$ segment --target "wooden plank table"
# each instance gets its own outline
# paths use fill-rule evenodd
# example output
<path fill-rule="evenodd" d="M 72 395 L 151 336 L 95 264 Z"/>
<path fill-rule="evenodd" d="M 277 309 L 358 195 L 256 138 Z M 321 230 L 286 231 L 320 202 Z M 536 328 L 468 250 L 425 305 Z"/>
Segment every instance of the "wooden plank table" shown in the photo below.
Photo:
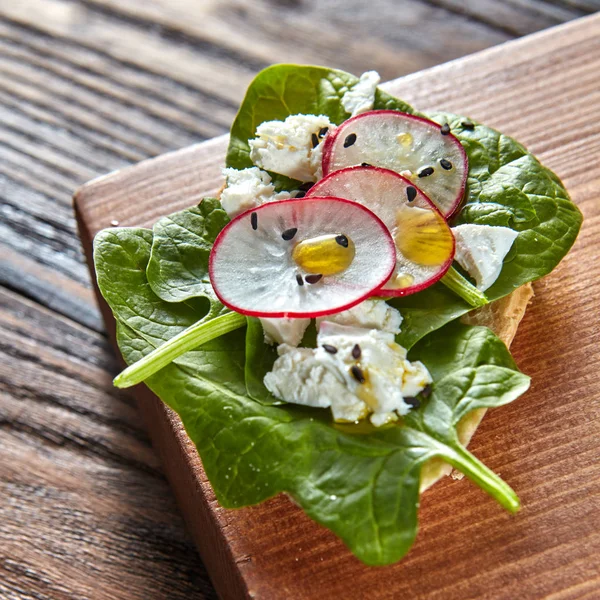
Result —
<path fill-rule="evenodd" d="M 283 495 L 256 507 L 232 511 L 219 508 L 194 448 L 176 416 L 142 386 L 135 393 L 182 510 L 219 594 L 224 598 L 416 598 L 579 598 L 600 596 L 600 437 L 600 385 L 596 375 L 600 366 L 600 162 L 592 158 L 600 153 L 600 18 L 596 16 L 391 82 L 385 88 L 421 108 L 440 107 L 476 118 L 520 139 L 561 176 L 586 217 L 582 234 L 570 255 L 551 276 L 536 285 L 536 298 L 517 335 L 514 352 L 522 369 L 533 377 L 533 388 L 521 401 L 489 414 L 471 446 L 474 452 L 512 484 L 523 500 L 523 510 L 513 518 L 502 511 L 468 481 L 445 480 L 424 495 L 421 507 L 421 532 L 413 551 L 398 565 L 375 569 L 360 564 L 332 534 L 311 521 Z M 84 186 L 76 196 L 77 215 L 89 260 L 92 235 L 115 220 L 122 225 L 148 226 L 161 216 L 195 203 L 220 187 L 226 136 L 122 170 Z"/>
<path fill-rule="evenodd" d="M 0 0 L 0 463 L 0 598 L 75 599 L 212 598 L 216 596 L 182 522 L 130 395 L 112 389 L 111 380 L 117 369 L 94 298 L 72 215 L 71 194 L 77 186 L 94 177 L 138 161 L 221 134 L 228 129 L 249 80 L 257 70 L 274 61 L 323 62 L 358 73 L 374 67 L 389 79 L 599 10 L 600 0 L 383 0 L 347 2 L 348 11 L 340 11 L 338 0 L 307 2 L 264 0 L 222 0 L 200 3 L 195 0 Z M 422 105 L 445 106 L 441 95 Z M 583 49 L 583 64 L 591 50 Z"/>

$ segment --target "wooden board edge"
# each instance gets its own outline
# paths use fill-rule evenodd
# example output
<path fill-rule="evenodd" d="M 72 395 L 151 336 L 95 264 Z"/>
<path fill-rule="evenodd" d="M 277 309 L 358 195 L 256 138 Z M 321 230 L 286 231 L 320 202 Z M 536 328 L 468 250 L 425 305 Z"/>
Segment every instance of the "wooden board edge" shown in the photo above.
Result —
<path fill-rule="evenodd" d="M 160 167 L 163 162 L 170 162 L 175 158 L 183 162 L 194 158 L 199 147 L 205 148 L 209 148 L 213 147 L 217 150 L 227 143 L 230 134 L 227 133 L 204 141 L 148 158 L 97 177 L 88 181 L 75 190 L 73 197 L 73 204 L 76 211 L 83 208 L 83 204 L 90 188 L 94 190 L 105 187 L 109 187 L 123 178 L 127 179 L 133 172 L 136 180 L 143 179 L 144 175 L 155 170 Z"/>
<path fill-rule="evenodd" d="M 171 467 L 161 452 L 161 442 L 160 431 L 156 434 L 151 431 L 152 421 L 147 425 L 156 448 L 159 453 L 180 507 L 193 534 L 195 541 L 206 564 L 208 571 L 222 598 L 247 598 L 251 596 L 237 564 L 232 559 L 232 553 L 215 516 L 214 507 L 209 505 L 208 498 L 202 490 L 190 500 L 186 496 L 199 485 L 193 474 L 193 467 L 189 456 L 178 456 L 180 472 L 190 477 L 189 483 L 177 483 L 177 474 Z M 139 163 L 90 182 L 76 192 L 75 202 L 77 218 L 80 229 L 84 219 L 85 208 L 83 204 L 87 196 L 99 193 L 98 189 L 118 188 L 120 182 L 129 177 L 130 169 L 136 169 L 134 178 L 138 181 L 160 164 L 162 160 L 175 157 L 184 161 L 190 159 L 199 146 L 205 147 L 212 143 L 224 147 L 226 135 L 220 138 Z M 157 416 L 143 406 L 144 400 L 136 394 L 136 400 L 145 419 L 165 420 L 164 429 L 165 434 L 171 437 L 165 441 L 179 446 L 178 450 L 184 454 L 194 452 L 184 444 L 185 437 L 177 438 L 177 426 L 166 416 L 160 414 L 160 403 L 156 408 Z M 91 240 L 88 232 L 88 242 L 86 250 L 86 257 L 92 273 L 91 258 L 88 254 Z M 487 51 L 468 58 L 469 61 L 478 61 Z M 225 546 L 224 553 L 214 557 L 215 551 L 221 551 L 223 542 Z M 105 317 L 108 328 L 112 325 L 112 317 Z M 233 575 L 224 572 L 228 568 L 234 569 Z M 206 541 L 212 535 L 216 535 L 216 541 Z M 204 513 L 207 509 L 210 515 L 197 515 L 193 513 Z M 425 72 L 414 74 L 416 79 Z M 208 523 L 199 524 L 203 517 Z M 179 485 L 190 488 L 180 490 Z M 99 298 L 100 307 L 105 303 Z M 150 398 L 158 402 L 150 393 Z M 538 35 L 550 35 L 546 32 Z"/>
<path fill-rule="evenodd" d="M 252 598 L 248 588 L 229 545 L 224 537 L 220 523 L 216 519 L 205 491 L 199 484 L 195 474 L 200 470 L 204 473 L 200 459 L 181 422 L 178 416 L 144 385 L 134 387 L 133 395 L 154 449 L 157 453 L 168 481 L 174 493 L 178 507 L 192 536 L 213 585 L 222 600 L 239 600 Z M 95 180 L 79 188 L 72 197 L 78 232 L 98 304 L 111 342 L 120 361 L 124 365 L 116 340 L 116 324 L 111 310 L 101 294 L 96 282 L 93 255 L 93 240 L 84 218 L 83 204 Z"/>

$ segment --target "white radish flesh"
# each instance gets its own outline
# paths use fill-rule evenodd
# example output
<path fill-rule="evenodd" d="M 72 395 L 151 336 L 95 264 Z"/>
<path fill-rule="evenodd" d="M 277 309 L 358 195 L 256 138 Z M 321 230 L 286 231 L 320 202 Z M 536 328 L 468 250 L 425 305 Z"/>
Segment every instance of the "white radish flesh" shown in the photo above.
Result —
<path fill-rule="evenodd" d="M 348 309 L 370 296 L 388 280 L 394 269 L 396 255 L 394 243 L 386 226 L 377 216 L 360 204 L 337 198 L 309 198 L 268 203 L 238 216 L 225 227 L 216 240 L 211 253 L 209 271 L 212 285 L 219 299 L 228 307 L 243 314 L 262 317 L 318 317 Z"/>
<path fill-rule="evenodd" d="M 468 163 L 466 154 L 459 140 L 436 123 L 423 118 L 391 110 L 378 110 L 364 113 L 344 122 L 326 139 L 323 151 L 323 174 L 327 175 L 342 168 L 364 164 L 390 169 L 408 178 L 428 196 L 446 218 L 454 213 L 463 198 L 468 170 Z"/>
<path fill-rule="evenodd" d="M 380 295 L 395 296 L 406 295 L 420 291 L 438 281 L 451 266 L 455 250 L 454 237 L 443 216 L 426 196 L 408 180 L 391 170 L 373 167 L 350 167 L 332 173 L 312 187 L 307 196 L 335 196 L 355 201 L 367 207 L 379 217 L 389 229 L 396 246 L 396 265 L 394 273 L 390 279 L 380 290 Z"/>

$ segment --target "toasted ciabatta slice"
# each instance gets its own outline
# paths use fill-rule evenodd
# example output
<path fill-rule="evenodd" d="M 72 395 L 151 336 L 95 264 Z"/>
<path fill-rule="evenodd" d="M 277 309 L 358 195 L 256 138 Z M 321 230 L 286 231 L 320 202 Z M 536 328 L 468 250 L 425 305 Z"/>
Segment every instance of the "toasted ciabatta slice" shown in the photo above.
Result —
<path fill-rule="evenodd" d="M 462 317 L 461 321 L 466 324 L 489 327 L 509 348 L 512 342 L 529 303 L 534 294 L 531 282 L 520 287 L 510 294 L 493 302 Z M 453 469 L 449 464 L 440 459 L 433 459 L 425 464 L 421 472 L 421 492 L 427 489 L 444 476 L 452 473 Z M 487 409 L 477 409 L 466 415 L 459 423 L 457 429 L 459 440 L 463 445 L 467 446 L 484 416 Z M 461 474 L 452 474 L 457 478 L 462 478 Z"/>

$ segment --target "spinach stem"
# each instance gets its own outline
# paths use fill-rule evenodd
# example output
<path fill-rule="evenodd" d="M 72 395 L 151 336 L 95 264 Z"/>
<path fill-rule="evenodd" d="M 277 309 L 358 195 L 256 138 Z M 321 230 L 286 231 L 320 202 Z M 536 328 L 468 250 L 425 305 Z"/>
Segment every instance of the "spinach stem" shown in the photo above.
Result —
<path fill-rule="evenodd" d="M 520 501 L 518 497 L 511 487 L 467 450 L 461 446 L 457 448 L 453 446 L 454 456 L 448 455 L 444 457 L 450 464 L 461 472 L 487 492 L 511 513 L 517 512 L 520 507 Z"/>
<path fill-rule="evenodd" d="M 236 312 L 231 312 L 207 321 L 201 321 L 191 326 L 169 340 L 135 363 L 129 366 L 114 379 L 113 384 L 119 388 L 128 388 L 143 381 L 185 353 L 205 343 L 246 325 L 246 317 Z"/>
<path fill-rule="evenodd" d="M 469 304 L 474 307 L 480 307 L 489 303 L 487 297 L 464 277 L 453 267 L 450 267 L 446 274 L 440 280 L 445 286 L 463 299 Z"/>

